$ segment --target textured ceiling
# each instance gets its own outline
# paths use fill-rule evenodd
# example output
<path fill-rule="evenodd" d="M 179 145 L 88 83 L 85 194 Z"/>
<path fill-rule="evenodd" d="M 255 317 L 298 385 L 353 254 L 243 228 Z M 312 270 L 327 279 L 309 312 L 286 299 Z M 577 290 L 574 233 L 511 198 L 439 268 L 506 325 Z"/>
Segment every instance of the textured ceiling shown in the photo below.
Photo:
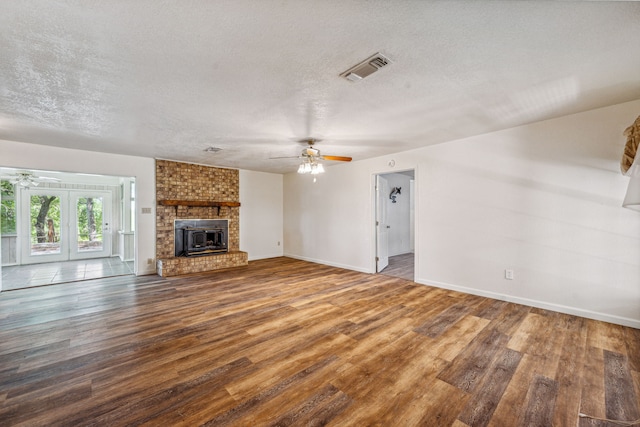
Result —
<path fill-rule="evenodd" d="M 280 173 L 296 171 L 297 160 L 269 158 L 298 155 L 302 146 L 295 141 L 308 137 L 322 139 L 318 146 L 324 154 L 351 156 L 357 160 L 451 140 L 640 98 L 640 2 L 461 1 L 353 1 L 197 0 L 190 1 L 124 0 L 97 1 L 5 0 L 0 3 L 0 139 Z M 394 63 L 356 84 L 339 77 L 340 73 L 377 52 L 387 55 Z M 215 154 L 204 151 L 209 145 L 223 149 Z"/>

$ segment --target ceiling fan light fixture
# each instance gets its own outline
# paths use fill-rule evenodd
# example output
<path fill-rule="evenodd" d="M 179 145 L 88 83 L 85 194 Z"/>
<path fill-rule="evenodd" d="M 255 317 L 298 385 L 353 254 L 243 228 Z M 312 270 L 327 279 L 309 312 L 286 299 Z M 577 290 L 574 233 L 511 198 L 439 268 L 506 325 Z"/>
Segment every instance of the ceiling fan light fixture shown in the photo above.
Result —
<path fill-rule="evenodd" d="M 297 173 L 302 174 L 308 174 L 315 175 L 326 172 L 322 164 L 318 162 L 314 159 L 305 159 L 299 166 Z"/>
<path fill-rule="evenodd" d="M 16 176 L 8 181 L 13 185 L 18 185 L 22 187 L 28 188 L 32 186 L 38 186 L 39 182 L 36 181 L 33 176 L 30 172 L 18 172 Z"/>
<path fill-rule="evenodd" d="M 322 155 L 319 150 L 313 147 L 313 144 L 318 141 L 310 138 L 300 141 L 308 144 L 308 147 L 304 148 L 301 153 L 301 154 L 295 158 L 302 159 L 298 167 L 297 172 L 299 174 L 308 174 L 317 175 L 325 172 L 325 168 L 319 160 L 348 162 L 352 161 L 352 157 L 327 155 Z M 271 157 L 272 159 L 285 158 L 293 158 L 291 157 Z"/>
<path fill-rule="evenodd" d="M 29 171 L 16 171 L 13 175 L 7 176 L 0 176 L 0 179 L 8 181 L 13 185 L 17 185 L 26 188 L 38 186 L 42 182 L 60 182 L 61 179 L 42 176 L 36 176 L 33 172 Z"/>
<path fill-rule="evenodd" d="M 23 187 L 28 188 L 32 186 L 38 186 L 39 184 L 38 182 L 28 177 L 24 177 L 22 178 L 16 179 L 9 181 L 14 185 L 18 185 Z"/>

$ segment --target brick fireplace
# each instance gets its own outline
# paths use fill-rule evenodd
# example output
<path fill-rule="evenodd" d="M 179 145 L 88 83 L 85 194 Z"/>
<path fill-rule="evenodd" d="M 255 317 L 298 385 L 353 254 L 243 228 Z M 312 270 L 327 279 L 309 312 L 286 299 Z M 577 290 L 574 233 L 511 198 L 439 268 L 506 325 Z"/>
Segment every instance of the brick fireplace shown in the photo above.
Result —
<path fill-rule="evenodd" d="M 218 168 L 186 163 L 156 160 L 156 246 L 157 274 L 166 277 L 246 265 L 248 257 L 246 252 L 239 251 L 239 174 L 238 170 Z M 175 220 L 228 220 L 228 251 L 224 253 L 217 253 L 206 256 L 175 256 L 175 235 L 174 226 Z"/>

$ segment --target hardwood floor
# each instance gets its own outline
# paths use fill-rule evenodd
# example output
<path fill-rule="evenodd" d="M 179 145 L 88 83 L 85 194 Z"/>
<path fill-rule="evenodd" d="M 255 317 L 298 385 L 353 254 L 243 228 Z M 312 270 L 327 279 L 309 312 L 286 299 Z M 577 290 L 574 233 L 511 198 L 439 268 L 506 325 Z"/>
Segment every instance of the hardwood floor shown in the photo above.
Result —
<path fill-rule="evenodd" d="M 379 275 L 370 275 L 286 258 L 253 261 L 248 266 L 213 273 L 171 278 L 126 276 L 84 282 L 83 286 L 65 284 L 0 293 L 0 425 L 57 426 L 113 426 L 136 425 L 161 426 L 271 426 L 302 425 L 361 426 L 605 426 L 614 424 L 578 417 L 578 413 L 620 420 L 640 419 L 640 330 L 416 284 L 410 281 Z"/>

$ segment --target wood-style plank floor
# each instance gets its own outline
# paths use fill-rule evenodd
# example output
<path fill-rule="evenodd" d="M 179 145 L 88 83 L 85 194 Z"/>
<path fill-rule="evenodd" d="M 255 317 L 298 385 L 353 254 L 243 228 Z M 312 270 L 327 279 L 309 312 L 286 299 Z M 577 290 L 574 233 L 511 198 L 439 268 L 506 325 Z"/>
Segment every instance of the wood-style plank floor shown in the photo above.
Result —
<path fill-rule="evenodd" d="M 387 267 L 380 272 L 380 274 L 395 277 L 402 278 L 413 281 L 414 279 L 414 253 L 407 253 L 389 257 L 389 263 Z"/>
<path fill-rule="evenodd" d="M 5 426 L 199 426 L 369 426 L 603 426 L 615 424 L 578 417 L 578 413 L 618 420 L 640 419 L 640 330 L 421 285 L 403 279 L 361 273 L 285 258 L 252 261 L 248 266 L 218 272 L 165 279 L 155 276 L 113 278 L 0 293 L 0 425 Z"/>

